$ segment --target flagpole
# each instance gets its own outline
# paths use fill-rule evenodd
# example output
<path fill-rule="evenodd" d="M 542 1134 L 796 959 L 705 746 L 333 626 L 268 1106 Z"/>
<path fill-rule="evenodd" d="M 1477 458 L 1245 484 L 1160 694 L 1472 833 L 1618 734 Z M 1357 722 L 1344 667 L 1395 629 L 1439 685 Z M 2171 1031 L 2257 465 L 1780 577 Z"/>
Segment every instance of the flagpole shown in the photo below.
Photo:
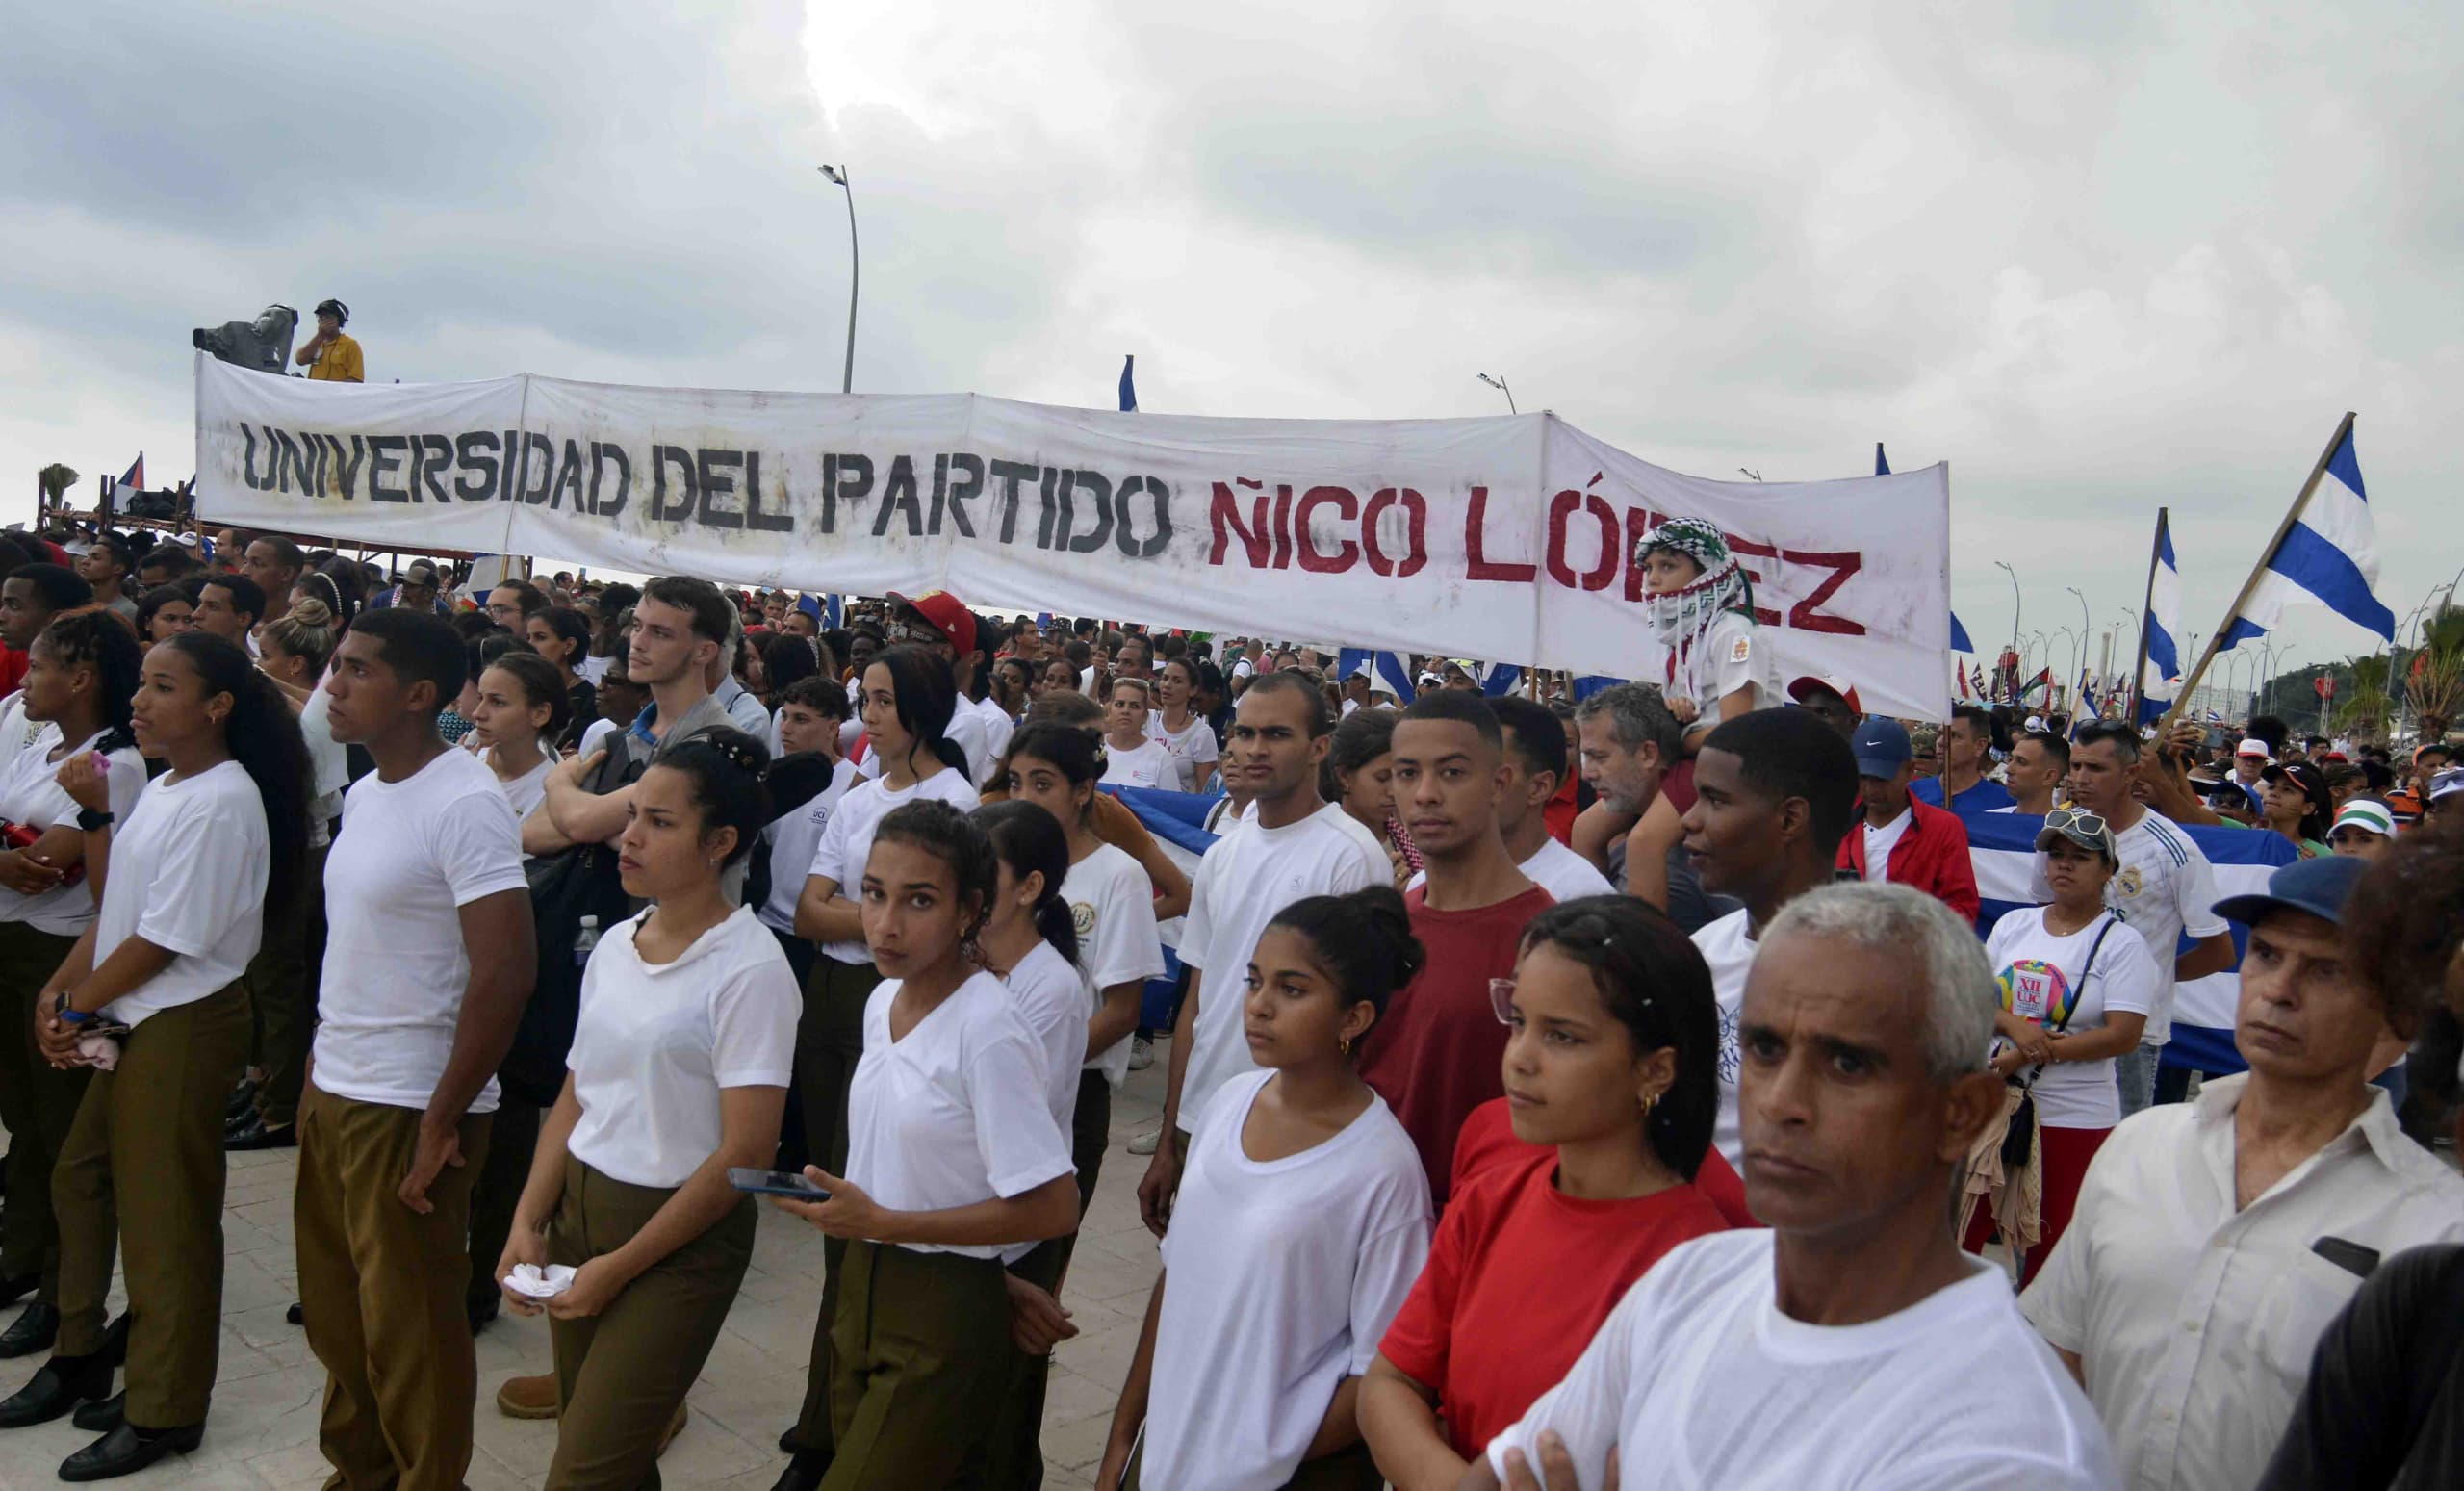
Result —
<path fill-rule="evenodd" d="M 2130 687 L 2128 721 L 2134 730 L 2139 729 L 2149 646 L 2149 629 L 2152 624 L 2153 584 L 2169 530 L 2169 507 L 2160 505 L 2143 593 L 2135 667 Z"/>
<path fill-rule="evenodd" d="M 2301 516 L 2338 449 L 2346 442 L 2356 416 L 2348 410 L 2315 464 L 2297 498 L 2241 588 L 2218 630 L 2212 634 L 2194 668 L 2190 671 L 2160 731 L 2160 739 L 2169 729 L 2195 688 L 2257 583 L 2281 550 L 2282 544 Z"/>

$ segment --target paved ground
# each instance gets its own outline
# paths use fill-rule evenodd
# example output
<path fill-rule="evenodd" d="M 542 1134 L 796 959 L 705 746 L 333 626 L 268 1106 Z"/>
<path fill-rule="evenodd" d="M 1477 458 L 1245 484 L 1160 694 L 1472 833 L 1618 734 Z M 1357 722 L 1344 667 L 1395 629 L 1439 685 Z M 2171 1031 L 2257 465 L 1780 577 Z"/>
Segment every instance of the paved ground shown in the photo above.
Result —
<path fill-rule="evenodd" d="M 312 1491 L 328 1472 L 315 1442 L 323 1375 L 284 1312 L 295 1296 L 291 1217 L 294 1151 L 234 1156 L 225 1217 L 227 1261 L 220 1373 L 204 1443 L 194 1455 L 172 1458 L 116 1484 L 197 1491 Z M 765 1206 L 753 1265 L 728 1324 L 689 1400 L 690 1423 L 662 1459 L 662 1479 L 669 1488 L 722 1486 L 766 1491 L 785 1463 L 774 1442 L 800 1407 L 821 1272 L 820 1234 Z M 1161 1059 L 1116 1095 L 1114 1136 L 1064 1295 L 1082 1334 L 1059 1348 L 1050 1385 L 1043 1441 L 1050 1488 L 1090 1487 L 1158 1266 L 1154 1244 L 1138 1220 L 1134 1188 L 1147 1162 L 1121 1149 L 1131 1136 L 1155 1126 L 1166 1070 Z M 555 1425 L 506 1420 L 493 1406 L 494 1390 L 506 1376 L 547 1370 L 551 1358 L 546 1322 L 504 1316 L 476 1342 L 481 1390 L 470 1491 L 522 1491 L 541 1485 L 553 1450 Z M 0 1491 L 58 1485 L 56 1466 L 93 1437 L 64 1421 L 0 1434 Z M 40 1359 L 0 1364 L 0 1394 L 15 1390 Z"/>

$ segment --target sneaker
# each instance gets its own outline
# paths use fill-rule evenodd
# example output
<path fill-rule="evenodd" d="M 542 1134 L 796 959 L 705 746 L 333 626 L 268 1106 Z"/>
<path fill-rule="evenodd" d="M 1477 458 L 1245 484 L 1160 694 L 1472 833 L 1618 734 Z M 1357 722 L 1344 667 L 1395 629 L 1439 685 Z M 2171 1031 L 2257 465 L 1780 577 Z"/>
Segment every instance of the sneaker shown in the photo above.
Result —
<path fill-rule="evenodd" d="M 500 1413 L 507 1417 L 522 1420 L 554 1420 L 560 1415 L 556 1379 L 552 1373 L 526 1376 L 518 1375 L 508 1378 L 500 1387 L 496 1399 Z"/>
<path fill-rule="evenodd" d="M 1128 1069 L 1139 1072 L 1147 1069 L 1154 1064 L 1155 1056 L 1152 1040 L 1141 1035 L 1134 1040 L 1132 1051 L 1128 1063 Z"/>
<path fill-rule="evenodd" d="M 1133 1138 L 1126 1146 L 1127 1152 L 1133 1155 L 1151 1156 L 1158 1151 L 1162 1132 L 1160 1126 L 1154 1131 Z"/>

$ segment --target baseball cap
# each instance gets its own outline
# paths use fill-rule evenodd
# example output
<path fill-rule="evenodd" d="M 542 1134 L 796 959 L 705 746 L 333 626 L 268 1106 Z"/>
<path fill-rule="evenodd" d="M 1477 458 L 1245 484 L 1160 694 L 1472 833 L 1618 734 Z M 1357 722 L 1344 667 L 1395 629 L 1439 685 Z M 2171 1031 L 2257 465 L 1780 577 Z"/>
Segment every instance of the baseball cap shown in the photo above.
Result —
<path fill-rule="evenodd" d="M 2252 758 L 2268 760 L 2273 759 L 2272 754 L 2265 742 L 2255 738 L 2244 738 L 2237 747 L 2235 754 L 2237 758 Z"/>
<path fill-rule="evenodd" d="M 2348 803 L 2338 814 L 2330 830 L 2331 838 L 2334 832 L 2349 828 L 2359 829 L 2386 838 L 2395 835 L 2395 822 L 2391 811 L 2385 805 L 2368 799 L 2359 799 Z"/>
<path fill-rule="evenodd" d="M 2102 816 L 2083 809 L 2061 807 L 2048 811 L 2034 846 L 2040 852 L 2049 849 L 2056 840 L 2065 839 L 2099 854 L 2109 865 L 2118 864 L 2118 847 L 2109 824 Z"/>
<path fill-rule="evenodd" d="M 2028 733 L 2036 733 L 2045 732 L 2047 728 L 2042 715 L 2028 715 L 2023 722 L 2023 731 Z"/>
<path fill-rule="evenodd" d="M 1907 732 L 1897 721 L 1882 716 L 1869 716 L 1861 723 L 1850 743 L 1861 776 L 1887 778 L 1896 776 L 1899 768 L 1912 759 L 1912 748 Z"/>
<path fill-rule="evenodd" d="M 2368 861 L 2355 856 L 2322 856 L 2279 867 L 2271 876 L 2265 893 L 2226 897 L 2214 904 L 2214 913 L 2246 925 L 2255 925 L 2273 910 L 2304 912 L 2338 925 L 2352 889 L 2369 868 Z"/>
<path fill-rule="evenodd" d="M 1854 686 L 1843 680 L 1833 676 L 1817 675 L 1805 675 L 1795 679 L 1787 686 L 1788 697 L 1799 704 L 1805 703 L 1808 693 L 1816 688 L 1824 689 L 1843 699 L 1851 711 L 1860 714 L 1863 712 L 1859 695 Z"/>
<path fill-rule="evenodd" d="M 893 591 L 886 596 L 893 605 L 910 610 L 942 635 L 962 657 L 975 651 L 976 628 L 973 615 L 957 598 L 944 591 L 935 590 L 918 597 L 910 598 Z"/>
<path fill-rule="evenodd" d="M 2434 803 L 2464 793 L 2464 767 L 2451 767 L 2439 772 L 2432 777 L 2428 785 L 2427 802 Z"/>
<path fill-rule="evenodd" d="M 2289 780 L 2303 792 L 2313 810 L 2323 814 L 2332 811 L 2333 803 L 2332 796 L 2318 769 L 2305 761 L 2280 764 L 2272 763 L 2261 771 L 2261 780 L 2264 784 Z"/>

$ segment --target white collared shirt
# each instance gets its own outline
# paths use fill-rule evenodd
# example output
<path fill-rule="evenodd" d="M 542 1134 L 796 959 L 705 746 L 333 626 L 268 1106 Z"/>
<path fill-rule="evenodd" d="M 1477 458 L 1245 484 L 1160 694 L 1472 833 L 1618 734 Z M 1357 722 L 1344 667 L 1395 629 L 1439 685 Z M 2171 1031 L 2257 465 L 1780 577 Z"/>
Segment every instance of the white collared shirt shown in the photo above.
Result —
<path fill-rule="evenodd" d="M 2250 1079 L 2245 1074 L 2206 1082 L 2196 1101 L 2148 1109 L 2117 1126 L 2088 1170 L 2071 1222 L 2020 1304 L 2050 1344 L 2082 1356 L 2086 1387 L 2117 1448 L 2130 1491 L 2238 1491 L 2257 1483 L 2299 1400 L 2319 1338 L 2363 1280 L 2312 1249 L 2320 1238 L 2336 1237 L 2388 1256 L 2422 1244 L 2464 1239 L 2464 1181 L 2403 1135 L 2382 1091 L 2341 1134 L 2237 1212 L 2235 1109 Z"/>
<path fill-rule="evenodd" d="M 1905 835 L 1912 822 L 1912 807 L 1904 807 L 1902 812 L 1888 823 L 1876 828 L 1868 821 L 1862 825 L 1864 864 L 1863 879 L 1872 884 L 1887 880 L 1888 861 L 1897 842 Z"/>

